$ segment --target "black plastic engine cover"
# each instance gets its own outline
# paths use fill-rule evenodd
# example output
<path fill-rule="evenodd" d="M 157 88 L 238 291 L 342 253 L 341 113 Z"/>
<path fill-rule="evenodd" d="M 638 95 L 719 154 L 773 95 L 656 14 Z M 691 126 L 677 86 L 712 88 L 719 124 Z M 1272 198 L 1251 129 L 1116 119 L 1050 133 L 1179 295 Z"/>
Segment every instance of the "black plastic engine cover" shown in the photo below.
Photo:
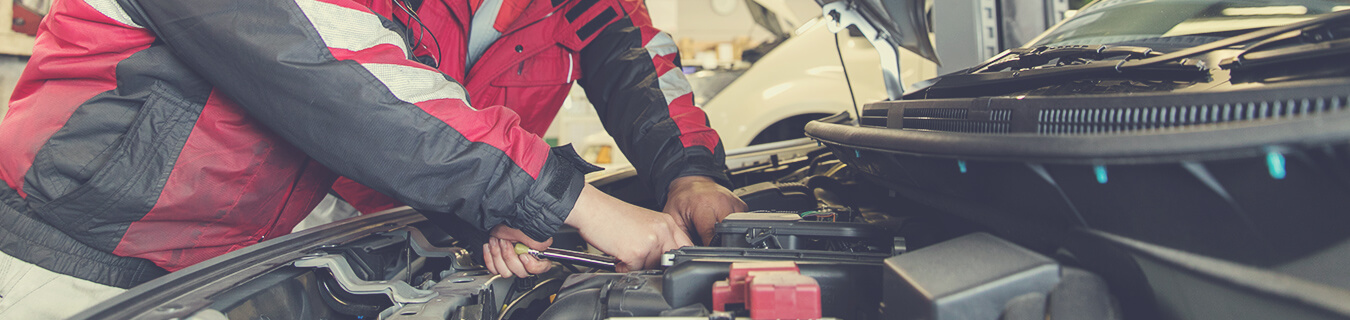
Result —
<path fill-rule="evenodd" d="M 854 251 L 884 252 L 888 253 L 893 251 L 895 231 L 883 225 L 855 222 L 811 221 L 802 220 L 796 212 L 752 212 L 750 213 L 733 213 L 715 226 L 714 231 L 717 236 L 715 243 L 719 243 L 723 247 L 749 248 L 828 250 L 847 247 Z"/>
<path fill-rule="evenodd" d="M 892 319 L 997 319 L 1011 301 L 1020 296 L 1028 294 L 1048 294 L 1060 281 L 1060 265 L 1053 260 L 1007 241 L 985 233 L 974 233 L 884 260 L 886 269 L 884 279 L 885 317 Z"/>
<path fill-rule="evenodd" d="M 752 210 L 797 211 L 811 210 L 817 207 L 817 202 L 812 189 L 803 183 L 789 183 L 770 181 L 754 184 L 737 189 L 733 192 Z"/>
<path fill-rule="evenodd" d="M 658 316 L 664 311 L 672 309 L 662 294 L 663 280 L 658 272 L 649 271 L 624 274 L 578 274 L 568 277 L 551 307 L 541 315 L 540 319 L 602 319 L 613 317 Z"/>

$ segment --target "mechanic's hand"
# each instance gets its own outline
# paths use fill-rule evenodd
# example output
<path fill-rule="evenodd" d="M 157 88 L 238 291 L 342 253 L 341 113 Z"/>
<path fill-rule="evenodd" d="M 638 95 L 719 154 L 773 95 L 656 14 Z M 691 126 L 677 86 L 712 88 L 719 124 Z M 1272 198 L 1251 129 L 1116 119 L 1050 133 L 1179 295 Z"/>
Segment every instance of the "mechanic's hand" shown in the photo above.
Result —
<path fill-rule="evenodd" d="M 622 261 L 616 267 L 616 271 L 623 272 L 659 267 L 661 256 L 667 251 L 692 245 L 691 241 L 671 216 L 632 205 L 612 197 L 587 184 L 583 190 L 574 208 L 565 222 L 577 228 L 584 239 L 594 247 Z"/>
<path fill-rule="evenodd" d="M 747 211 L 747 205 L 729 190 L 708 177 L 702 176 L 684 176 L 676 179 L 670 183 L 666 204 L 663 211 L 673 216 L 677 224 L 692 236 L 696 235 L 702 240 L 701 245 L 709 245 L 714 235 L 715 224 L 719 222 L 731 213 Z"/>
<path fill-rule="evenodd" d="M 521 243 L 533 249 L 541 251 L 546 250 L 552 243 L 552 238 L 542 242 L 535 241 L 519 230 L 502 224 L 495 227 L 490 231 L 491 238 L 483 247 L 483 254 L 486 265 L 490 272 L 506 277 L 516 276 L 522 278 L 548 271 L 552 264 L 548 261 L 538 259 L 529 254 L 515 254 L 514 243 Z"/>

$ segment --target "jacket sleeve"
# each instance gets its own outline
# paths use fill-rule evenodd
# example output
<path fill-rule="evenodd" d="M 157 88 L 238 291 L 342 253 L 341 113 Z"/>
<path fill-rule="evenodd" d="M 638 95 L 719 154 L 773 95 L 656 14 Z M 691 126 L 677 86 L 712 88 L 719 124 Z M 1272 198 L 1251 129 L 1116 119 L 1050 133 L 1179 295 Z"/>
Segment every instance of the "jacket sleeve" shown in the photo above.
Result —
<path fill-rule="evenodd" d="M 409 205 L 427 215 L 455 215 L 484 231 L 501 223 L 520 229 L 535 240 L 545 240 L 562 224 L 585 183 L 574 162 L 580 158 L 569 151 L 552 151 L 542 140 L 518 127 L 518 116 L 503 107 L 474 110 L 467 103 L 463 87 L 444 74 L 410 59 L 406 41 L 395 32 L 399 27 L 351 0 L 118 0 L 135 22 L 150 28 L 185 63 L 261 123 L 332 170 Z"/>
<path fill-rule="evenodd" d="M 642 180 L 652 187 L 660 205 L 664 205 L 669 183 L 679 177 L 697 175 L 710 177 L 724 185 L 730 185 L 725 173 L 725 154 L 718 134 L 711 128 L 704 112 L 693 104 L 692 90 L 682 71 L 677 48 L 670 35 L 653 28 L 647 11 L 641 1 L 619 1 L 621 12 L 616 20 L 598 31 L 580 53 L 582 77 L 579 81 L 599 114 L 605 128 L 634 166 Z M 614 8 L 596 9 L 595 19 L 614 17 L 603 12 Z M 584 25 L 576 33 L 585 40 L 588 28 Z"/>

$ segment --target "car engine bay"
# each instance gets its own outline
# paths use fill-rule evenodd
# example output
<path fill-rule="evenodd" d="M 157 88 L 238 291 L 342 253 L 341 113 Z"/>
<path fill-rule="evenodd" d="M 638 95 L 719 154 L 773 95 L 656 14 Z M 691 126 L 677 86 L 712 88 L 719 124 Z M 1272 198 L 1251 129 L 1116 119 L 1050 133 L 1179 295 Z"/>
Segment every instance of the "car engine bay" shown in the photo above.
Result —
<path fill-rule="evenodd" d="M 482 266 L 480 248 L 487 236 L 450 215 L 421 215 L 408 207 L 357 217 L 260 243 L 156 279 L 75 317 L 85 319 L 1004 319 L 1350 319 L 1350 239 L 1344 229 L 1350 189 L 1350 82 L 1341 66 L 1346 46 L 1326 46 L 1335 52 L 1278 51 L 1242 66 L 1234 45 L 1251 41 L 1256 49 L 1318 35 L 1344 32 L 1345 12 L 1294 24 L 1244 32 L 1192 46 L 1165 54 L 1134 46 L 1068 45 L 1011 50 L 977 68 L 949 75 L 900 97 L 899 80 L 887 81 L 890 99 L 806 124 L 806 138 L 738 149 L 727 154 L 728 178 L 750 210 L 730 215 L 716 226 L 713 242 L 666 252 L 660 268 L 622 274 L 564 262 L 530 278 L 501 278 Z M 630 167 L 587 176 L 589 184 L 624 201 L 654 210 L 661 207 Z M 594 253 L 573 228 L 554 233 L 553 248 Z M 854 8 L 841 1 L 820 1 L 836 18 Z M 875 39 L 899 34 L 872 30 Z"/>
<path fill-rule="evenodd" d="M 547 273 L 527 278 L 504 278 L 491 274 L 482 266 L 481 254 L 464 249 L 480 247 L 423 221 L 320 247 L 225 290 L 204 296 L 188 319 L 607 319 L 646 317 L 699 319 L 780 318 L 892 319 L 896 317 L 1042 319 L 1053 313 L 1064 318 L 1119 318 L 1119 307 L 1100 276 L 980 230 L 976 225 L 934 213 L 856 177 L 857 173 L 826 149 L 812 145 L 809 151 L 790 159 L 772 155 L 731 174 L 741 187 L 736 190 L 753 211 L 733 214 L 716 226 L 717 235 L 710 246 L 685 247 L 665 254 L 662 269 L 620 273 L 558 263 Z M 555 248 L 586 250 L 575 230 L 555 235 Z M 595 183 L 602 189 L 617 192 L 635 179 L 631 175 Z M 192 309 L 160 309 L 156 311 L 183 313 Z M 625 199 L 639 203 L 651 199 Z M 946 270 L 957 265 L 964 270 Z"/>

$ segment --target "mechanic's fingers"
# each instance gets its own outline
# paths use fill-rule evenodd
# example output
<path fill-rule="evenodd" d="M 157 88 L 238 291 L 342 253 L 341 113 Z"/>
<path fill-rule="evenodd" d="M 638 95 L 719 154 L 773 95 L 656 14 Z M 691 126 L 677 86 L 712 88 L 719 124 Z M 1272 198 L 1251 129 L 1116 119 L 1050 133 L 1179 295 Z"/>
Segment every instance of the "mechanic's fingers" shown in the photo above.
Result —
<path fill-rule="evenodd" d="M 645 252 L 636 251 L 629 254 L 631 255 L 610 254 L 618 260 L 615 266 L 615 271 L 621 273 L 639 270 L 641 270 L 642 262 L 641 260 L 645 259 Z"/>
<path fill-rule="evenodd" d="M 527 271 L 525 266 L 518 257 L 520 256 L 514 253 L 514 242 L 502 240 L 498 242 L 502 255 L 504 261 L 511 272 L 513 274 L 517 277 L 521 277 L 522 278 L 530 276 L 531 273 Z"/>
<path fill-rule="evenodd" d="M 662 212 L 673 217 L 676 225 L 682 227 L 680 228 L 685 228 L 690 222 L 688 218 L 689 215 L 684 212 L 688 210 L 682 207 L 677 204 L 672 202 L 668 204 Z"/>
<path fill-rule="evenodd" d="M 693 239 L 691 238 L 700 236 L 702 228 L 699 226 L 699 222 L 696 220 L 689 221 L 688 223 L 679 223 L 682 219 L 679 217 L 675 217 L 676 224 L 678 229 L 688 238 Z M 708 243 L 703 241 L 702 245 L 711 245 Z"/>
<path fill-rule="evenodd" d="M 643 258 L 643 262 L 638 268 L 638 270 L 644 270 L 653 268 L 659 264 L 660 259 L 664 252 L 664 250 L 658 251 L 649 252 L 647 256 Z"/>
<path fill-rule="evenodd" d="M 498 271 L 498 274 L 505 278 L 514 276 L 511 269 L 508 266 L 504 258 L 508 255 L 500 249 L 502 240 L 494 238 L 492 238 L 490 248 L 494 254 L 494 259 L 493 263 L 495 263 Z"/>
<path fill-rule="evenodd" d="M 526 241 L 524 243 L 529 247 L 533 249 L 541 251 L 546 250 L 551 246 L 553 242 L 553 238 L 550 238 L 542 242 L 535 241 L 527 236 L 525 238 Z"/>
<path fill-rule="evenodd" d="M 700 217 L 697 221 L 698 236 L 702 239 L 704 245 L 711 245 L 712 238 L 714 237 L 716 224 L 724 220 L 727 215 L 738 212 L 744 212 L 749 211 L 744 201 L 736 197 L 732 196 L 723 198 L 724 201 L 721 206 L 717 206 L 709 208 L 710 212 Z"/>
<path fill-rule="evenodd" d="M 491 240 L 490 238 L 489 243 L 484 243 L 482 247 L 482 252 L 484 260 L 484 264 L 492 274 L 497 274 L 495 264 L 493 258 L 492 250 L 489 249 Z"/>
<path fill-rule="evenodd" d="M 648 269 L 650 265 L 650 261 L 653 260 L 649 252 L 646 256 L 637 257 L 638 259 L 632 263 L 629 264 L 630 269 L 634 271 L 643 270 Z"/>
<path fill-rule="evenodd" d="M 511 228 L 503 224 L 499 224 L 490 231 L 490 235 L 494 238 L 509 240 L 509 242 L 519 242 L 533 249 L 542 251 L 551 246 L 553 239 L 549 238 L 542 242 L 536 241 L 517 229 Z"/>
<path fill-rule="evenodd" d="M 685 234 L 685 229 L 679 228 L 671 228 L 673 239 L 672 243 L 675 247 L 666 247 L 657 254 L 658 258 L 663 252 L 686 246 L 693 246 L 692 242 L 686 232 Z M 672 217 L 667 216 L 667 217 L 673 225 L 674 221 L 673 217 Z"/>
<path fill-rule="evenodd" d="M 485 264 L 490 270 L 494 274 L 502 275 L 502 271 L 497 268 L 497 263 L 500 258 L 497 254 L 497 250 L 495 247 L 495 238 L 489 238 L 488 244 L 485 244 L 484 250 Z"/>
<path fill-rule="evenodd" d="M 716 222 L 714 222 L 698 228 L 698 235 L 703 245 L 708 246 L 712 245 L 712 239 L 715 233 L 714 233 Z"/>
<path fill-rule="evenodd" d="M 548 261 L 538 259 L 529 254 L 519 254 L 520 261 L 524 264 L 526 271 L 530 274 L 540 274 L 549 270 L 553 265 Z"/>

